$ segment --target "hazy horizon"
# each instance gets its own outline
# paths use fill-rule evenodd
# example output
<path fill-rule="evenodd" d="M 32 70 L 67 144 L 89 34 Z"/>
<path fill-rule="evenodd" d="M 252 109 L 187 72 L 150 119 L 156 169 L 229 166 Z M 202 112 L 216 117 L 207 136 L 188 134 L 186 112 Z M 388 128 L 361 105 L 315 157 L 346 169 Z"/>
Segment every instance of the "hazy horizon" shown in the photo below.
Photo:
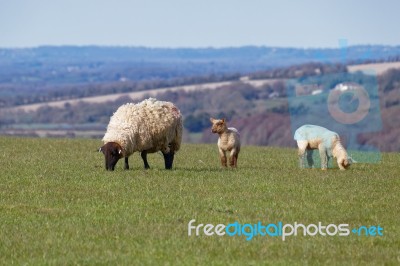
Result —
<path fill-rule="evenodd" d="M 173 0 L 166 2 L 127 0 L 106 1 L 84 0 L 57 1 L 45 0 L 30 1 L 26 0 L 18 0 L 8 1 L 0 0 L 0 48 L 11 48 L 70 45 L 75 46 L 109 46 L 169 48 L 212 48 L 254 46 L 304 48 L 338 48 L 338 40 L 346 40 L 349 46 L 360 45 L 383 45 L 396 46 L 400 44 L 400 35 L 396 34 L 400 19 L 397 13 L 400 6 L 400 2 L 384 0 L 377 2 L 351 1 L 340 0 L 328 3 L 314 0 L 306 0 L 298 3 L 286 0 L 280 1 L 261 1 L 255 0 L 246 2 L 221 0 L 217 1 L 206 0 L 202 1 L 193 1 Z"/>
<path fill-rule="evenodd" d="M 223 49 L 230 49 L 250 47 L 260 48 L 281 49 L 302 49 L 306 50 L 319 49 L 338 49 L 342 47 L 338 45 L 335 47 L 301 47 L 279 46 L 255 45 L 230 46 L 217 47 L 213 46 L 203 46 L 193 47 L 183 46 L 179 47 L 155 46 L 131 45 L 110 45 L 104 44 L 106 45 L 92 44 L 57 44 L 53 45 L 43 44 L 44 45 L 30 46 L 8 47 L 4 47 L 0 46 L 0 49 L 11 49 L 9 50 L 18 49 L 33 49 L 47 47 L 78 47 L 76 48 L 85 47 L 113 48 L 134 48 L 157 49 L 216 49 L 214 50 Z M 384 47 L 400 47 L 400 44 L 396 45 L 376 44 L 352 44 L 354 45 L 343 46 L 348 48 L 355 47 L 381 46 Z"/>

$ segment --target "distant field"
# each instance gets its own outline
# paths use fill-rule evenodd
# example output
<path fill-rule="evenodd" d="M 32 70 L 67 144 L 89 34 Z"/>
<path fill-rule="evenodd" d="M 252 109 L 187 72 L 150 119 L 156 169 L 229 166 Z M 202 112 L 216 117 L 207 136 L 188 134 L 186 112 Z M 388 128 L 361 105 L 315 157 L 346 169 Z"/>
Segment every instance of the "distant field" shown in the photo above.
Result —
<path fill-rule="evenodd" d="M 359 65 L 354 65 L 348 66 L 349 73 L 350 72 L 354 72 L 361 71 L 367 73 L 365 74 L 369 74 L 371 70 L 375 73 L 373 74 L 379 75 L 392 68 L 400 68 L 400 62 L 387 62 L 385 63 L 363 64 Z"/>
<path fill-rule="evenodd" d="M 353 264 L 357 265 L 382 264 L 394 265 L 400 263 L 399 188 L 400 154 L 383 154 L 383 161 L 378 164 L 356 164 L 348 171 L 333 170 L 298 170 L 296 151 L 292 149 L 261 147 L 244 147 L 239 157 L 239 168 L 235 170 L 220 169 L 216 145 L 183 145 L 182 150 L 177 153 L 174 170 L 168 172 L 162 168 L 162 157 L 156 153 L 149 156 L 150 170 L 143 170 L 139 155 L 135 154 L 130 158 L 131 170 L 125 172 L 120 161 L 115 172 L 105 172 L 103 165 L 103 155 L 96 152 L 101 143 L 95 140 L 41 139 L 7 138 L 0 136 L 0 244 L 0 262 L 5 265 L 41 265 L 45 264 L 62 265 L 80 264 L 133 265 L 181 264 L 188 265 L 229 265 L 280 264 L 288 265 L 305 264 Z M 283 241 L 278 237 L 255 236 L 251 241 L 246 241 L 245 236 L 230 237 L 226 236 L 188 236 L 188 222 L 196 218 L 196 223 L 228 224 L 237 221 L 241 223 L 274 222 L 311 224 L 321 222 L 325 225 L 347 223 L 352 227 L 378 225 L 384 228 L 384 236 L 359 236 L 352 234 L 348 236 L 292 236 Z"/>
<path fill-rule="evenodd" d="M 23 105 L 11 108 L 9 110 L 17 111 L 18 110 L 30 111 L 34 111 L 44 106 L 59 107 L 63 107 L 66 103 L 75 104 L 82 101 L 89 103 L 104 103 L 108 101 L 114 101 L 121 97 L 129 97 L 133 99 L 140 99 L 146 96 L 150 96 L 154 97 L 158 94 L 167 92 L 182 91 L 207 90 L 213 90 L 223 86 L 229 85 L 233 82 L 239 82 L 237 81 L 225 81 L 223 82 L 217 82 L 200 84 L 172 87 L 155 89 L 136 92 L 126 93 L 119 93 L 99 96 L 87 97 L 76 99 L 57 101 L 34 104 Z M 258 80 L 253 80 L 244 79 L 242 82 L 258 87 L 268 83 L 271 84 L 279 80 L 274 79 Z"/>

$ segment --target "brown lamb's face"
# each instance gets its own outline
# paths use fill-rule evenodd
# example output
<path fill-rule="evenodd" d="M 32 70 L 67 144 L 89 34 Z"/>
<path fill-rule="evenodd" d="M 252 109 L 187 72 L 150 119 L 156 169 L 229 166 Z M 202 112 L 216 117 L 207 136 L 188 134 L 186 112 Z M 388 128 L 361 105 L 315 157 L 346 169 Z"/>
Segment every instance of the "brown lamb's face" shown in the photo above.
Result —
<path fill-rule="evenodd" d="M 99 150 L 99 151 L 103 153 L 105 157 L 105 164 L 106 170 L 111 171 L 113 171 L 118 160 L 123 157 L 122 150 L 121 146 L 118 144 L 114 142 L 109 142 L 102 146 Z"/>
<path fill-rule="evenodd" d="M 210 118 L 210 122 L 213 124 L 211 129 L 212 133 L 223 133 L 225 131 L 226 127 L 225 119 L 218 119 Z"/>

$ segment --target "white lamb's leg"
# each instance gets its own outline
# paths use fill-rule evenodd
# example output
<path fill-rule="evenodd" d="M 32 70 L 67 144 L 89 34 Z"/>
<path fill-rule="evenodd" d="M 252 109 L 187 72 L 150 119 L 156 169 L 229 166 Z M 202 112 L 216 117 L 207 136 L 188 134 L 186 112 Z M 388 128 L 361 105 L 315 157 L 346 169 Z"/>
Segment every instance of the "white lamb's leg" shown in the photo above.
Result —
<path fill-rule="evenodd" d="M 313 168 L 314 164 L 313 157 L 313 151 L 315 150 L 309 149 L 311 150 L 306 150 L 307 154 L 307 158 L 308 166 L 311 168 Z"/>
<path fill-rule="evenodd" d="M 329 165 L 331 157 L 329 156 L 327 156 L 327 165 L 329 168 Z"/>
<path fill-rule="evenodd" d="M 321 144 L 320 146 L 319 144 L 319 150 L 321 162 L 321 169 L 323 170 L 327 170 L 327 161 L 328 163 L 327 156 L 327 151 L 325 147 Z"/>
<path fill-rule="evenodd" d="M 305 168 L 304 161 L 305 154 L 308 143 L 308 141 L 304 140 L 299 140 L 301 141 L 297 141 L 298 149 L 299 163 L 299 167 L 301 168 Z"/>

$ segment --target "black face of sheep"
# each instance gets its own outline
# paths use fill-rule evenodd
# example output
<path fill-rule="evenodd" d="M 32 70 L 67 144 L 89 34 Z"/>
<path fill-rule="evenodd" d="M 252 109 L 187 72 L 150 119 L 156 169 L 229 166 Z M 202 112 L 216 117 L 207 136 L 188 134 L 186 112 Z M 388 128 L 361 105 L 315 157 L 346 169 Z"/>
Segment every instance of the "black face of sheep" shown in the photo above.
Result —
<path fill-rule="evenodd" d="M 174 153 L 175 152 L 171 151 L 168 153 L 163 153 L 165 164 L 165 169 L 172 169 L 172 167 L 174 159 Z"/>
<path fill-rule="evenodd" d="M 100 151 L 104 154 L 105 158 L 105 164 L 106 170 L 113 171 L 118 160 L 123 157 L 122 150 L 122 149 L 119 144 L 118 144 L 114 142 L 109 142 L 102 146 L 99 151 Z"/>

